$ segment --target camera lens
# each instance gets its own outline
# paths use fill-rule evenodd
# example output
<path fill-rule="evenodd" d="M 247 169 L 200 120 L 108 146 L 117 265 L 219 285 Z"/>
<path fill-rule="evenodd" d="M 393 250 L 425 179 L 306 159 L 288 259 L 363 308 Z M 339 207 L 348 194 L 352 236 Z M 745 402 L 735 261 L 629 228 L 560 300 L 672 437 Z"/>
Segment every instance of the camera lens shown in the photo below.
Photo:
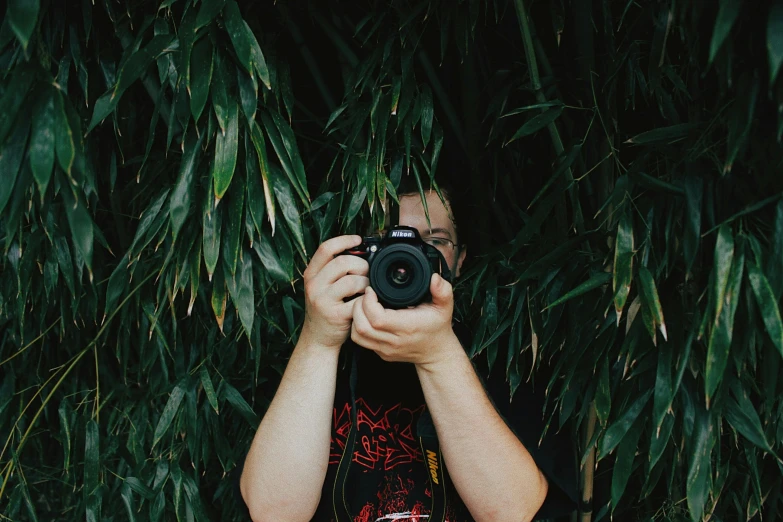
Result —
<path fill-rule="evenodd" d="M 393 284 L 400 287 L 405 286 L 411 282 L 411 267 L 406 263 L 402 261 L 398 261 L 391 264 L 388 271 L 387 276 L 388 280 Z"/>

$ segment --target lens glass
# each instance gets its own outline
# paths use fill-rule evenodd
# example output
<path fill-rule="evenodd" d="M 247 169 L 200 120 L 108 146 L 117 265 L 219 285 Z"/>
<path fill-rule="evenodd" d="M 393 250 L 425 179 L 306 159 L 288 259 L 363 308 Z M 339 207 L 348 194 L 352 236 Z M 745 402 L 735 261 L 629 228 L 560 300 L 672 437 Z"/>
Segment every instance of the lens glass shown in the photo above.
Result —
<path fill-rule="evenodd" d="M 412 275 L 412 270 L 409 264 L 403 260 L 399 260 L 390 264 L 387 273 L 388 282 L 397 287 L 404 287 L 411 283 Z"/>

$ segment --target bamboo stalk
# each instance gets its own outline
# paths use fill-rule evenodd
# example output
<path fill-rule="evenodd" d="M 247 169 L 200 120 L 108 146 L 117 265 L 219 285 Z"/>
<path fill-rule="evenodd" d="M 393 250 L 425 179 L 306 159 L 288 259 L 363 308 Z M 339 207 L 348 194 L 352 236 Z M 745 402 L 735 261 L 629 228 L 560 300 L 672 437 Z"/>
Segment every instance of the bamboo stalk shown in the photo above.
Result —
<path fill-rule="evenodd" d="M 437 75 L 433 66 L 424 50 L 420 50 L 417 55 L 421 64 L 424 69 L 435 95 L 438 99 L 455 134 L 462 148 L 467 152 L 465 137 L 459 122 L 456 111 L 451 103 L 441 82 Z"/>
<path fill-rule="evenodd" d="M 515 6 L 523 41 L 525 53 L 532 85 L 538 103 L 545 103 L 547 99 L 542 89 L 536 55 L 532 37 L 523 0 L 515 0 Z M 577 193 L 572 171 L 570 167 L 565 170 L 566 178 L 570 184 L 569 191 L 569 196 L 574 214 L 574 223 L 579 234 L 584 233 L 584 221 Z M 554 120 L 547 127 L 557 156 L 560 157 L 564 151 L 563 142 Z"/>
<path fill-rule="evenodd" d="M 594 477 L 595 471 L 596 449 L 594 444 L 590 451 L 580 474 L 581 497 L 580 502 L 580 513 L 579 518 L 580 522 L 591 522 L 592 518 L 592 504 Z M 590 443 L 594 435 L 597 417 L 595 403 L 591 402 L 585 431 L 584 448 Z"/>

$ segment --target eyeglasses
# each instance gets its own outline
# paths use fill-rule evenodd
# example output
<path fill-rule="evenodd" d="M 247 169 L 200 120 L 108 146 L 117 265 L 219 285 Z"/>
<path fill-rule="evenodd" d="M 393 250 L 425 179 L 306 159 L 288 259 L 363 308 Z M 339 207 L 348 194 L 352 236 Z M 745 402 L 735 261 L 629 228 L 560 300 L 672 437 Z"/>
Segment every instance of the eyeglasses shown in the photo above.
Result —
<path fill-rule="evenodd" d="M 438 249 L 455 249 L 458 247 L 454 242 L 447 238 L 436 236 L 430 237 L 424 237 L 423 241 L 429 245 Z"/>

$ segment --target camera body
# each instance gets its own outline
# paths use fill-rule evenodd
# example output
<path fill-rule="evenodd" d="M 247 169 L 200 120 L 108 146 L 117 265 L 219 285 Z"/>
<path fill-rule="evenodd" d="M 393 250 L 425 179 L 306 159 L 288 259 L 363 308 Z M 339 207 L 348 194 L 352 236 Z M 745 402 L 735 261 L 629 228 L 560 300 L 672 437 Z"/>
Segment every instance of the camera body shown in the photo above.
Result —
<path fill-rule="evenodd" d="M 399 225 L 392 228 L 382 237 L 365 237 L 361 245 L 344 253 L 365 258 L 370 265 L 369 272 L 370 285 L 378 296 L 380 302 L 385 308 L 400 309 L 415 306 L 430 298 L 429 286 L 432 274 L 437 273 L 447 281 L 451 281 L 451 273 L 446 261 L 436 248 L 424 242 L 415 228 Z"/>

